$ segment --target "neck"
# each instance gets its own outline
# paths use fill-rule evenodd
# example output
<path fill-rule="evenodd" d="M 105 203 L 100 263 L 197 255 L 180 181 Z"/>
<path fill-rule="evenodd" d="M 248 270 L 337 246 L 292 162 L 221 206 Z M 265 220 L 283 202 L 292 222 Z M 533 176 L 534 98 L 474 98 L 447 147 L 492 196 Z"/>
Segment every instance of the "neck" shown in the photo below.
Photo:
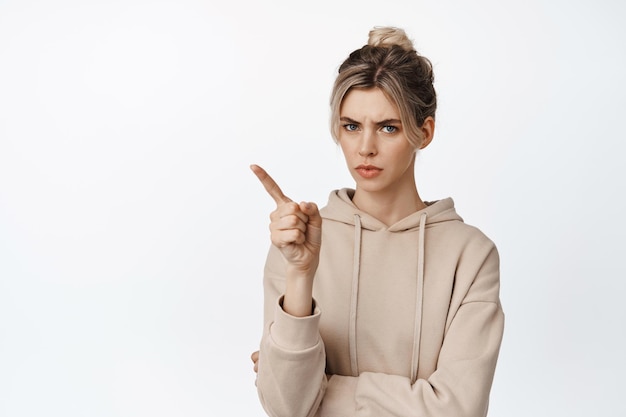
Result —
<path fill-rule="evenodd" d="M 372 192 L 361 190 L 357 188 L 353 197 L 353 203 L 361 210 L 371 215 L 386 225 L 390 226 L 402 219 L 426 207 L 426 205 L 421 199 L 414 182 L 411 187 L 400 192 Z"/>

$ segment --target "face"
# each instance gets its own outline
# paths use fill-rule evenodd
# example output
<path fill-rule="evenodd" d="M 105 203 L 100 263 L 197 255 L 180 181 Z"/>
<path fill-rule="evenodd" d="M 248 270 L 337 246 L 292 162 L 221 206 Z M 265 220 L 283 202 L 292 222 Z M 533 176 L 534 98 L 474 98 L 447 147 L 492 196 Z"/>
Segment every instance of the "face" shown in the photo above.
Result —
<path fill-rule="evenodd" d="M 393 197 L 395 193 L 404 193 L 409 186 L 415 188 L 414 165 L 416 150 L 408 141 L 400 119 L 400 115 L 396 105 L 388 99 L 380 88 L 370 89 L 353 89 L 344 97 L 340 110 L 339 142 L 351 174 L 356 182 L 357 193 L 371 193 Z"/>

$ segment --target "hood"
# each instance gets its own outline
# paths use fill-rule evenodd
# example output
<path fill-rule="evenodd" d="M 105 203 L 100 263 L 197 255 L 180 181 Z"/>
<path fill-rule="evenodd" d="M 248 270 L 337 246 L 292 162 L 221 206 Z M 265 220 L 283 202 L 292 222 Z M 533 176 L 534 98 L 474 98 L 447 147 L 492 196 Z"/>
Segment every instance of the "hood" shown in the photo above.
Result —
<path fill-rule="evenodd" d="M 355 226 L 355 214 L 360 218 L 360 228 L 373 231 L 384 230 L 392 232 L 399 232 L 419 228 L 421 215 L 426 214 L 426 225 L 430 225 L 448 221 L 464 221 L 456 212 L 452 198 L 447 198 L 432 202 L 425 202 L 427 207 L 410 215 L 390 226 L 386 225 L 377 219 L 367 213 L 360 210 L 353 204 L 352 199 L 355 191 L 353 189 L 346 188 L 333 191 L 330 194 L 328 204 L 321 210 L 321 214 L 324 219 L 343 223 Z"/>

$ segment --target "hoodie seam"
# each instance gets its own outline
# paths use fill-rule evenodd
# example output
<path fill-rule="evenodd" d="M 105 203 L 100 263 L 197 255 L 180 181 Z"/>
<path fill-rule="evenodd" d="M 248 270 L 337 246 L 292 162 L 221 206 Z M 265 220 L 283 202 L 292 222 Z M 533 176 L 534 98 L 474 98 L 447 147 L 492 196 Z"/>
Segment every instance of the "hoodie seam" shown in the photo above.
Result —
<path fill-rule="evenodd" d="M 491 304 L 500 305 L 500 303 L 494 301 L 480 300 L 475 300 L 473 301 L 463 302 L 460 304 L 461 306 L 476 303 L 486 303 Z"/>

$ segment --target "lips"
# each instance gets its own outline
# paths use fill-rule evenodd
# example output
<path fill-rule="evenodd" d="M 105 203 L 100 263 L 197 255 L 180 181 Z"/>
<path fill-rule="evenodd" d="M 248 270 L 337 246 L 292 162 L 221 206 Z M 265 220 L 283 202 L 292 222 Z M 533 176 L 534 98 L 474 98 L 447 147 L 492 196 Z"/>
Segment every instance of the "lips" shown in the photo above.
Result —
<path fill-rule="evenodd" d="M 383 169 L 372 165 L 366 165 L 362 164 L 358 166 L 355 169 L 360 176 L 367 179 L 376 177 L 377 176 L 383 171 Z"/>

